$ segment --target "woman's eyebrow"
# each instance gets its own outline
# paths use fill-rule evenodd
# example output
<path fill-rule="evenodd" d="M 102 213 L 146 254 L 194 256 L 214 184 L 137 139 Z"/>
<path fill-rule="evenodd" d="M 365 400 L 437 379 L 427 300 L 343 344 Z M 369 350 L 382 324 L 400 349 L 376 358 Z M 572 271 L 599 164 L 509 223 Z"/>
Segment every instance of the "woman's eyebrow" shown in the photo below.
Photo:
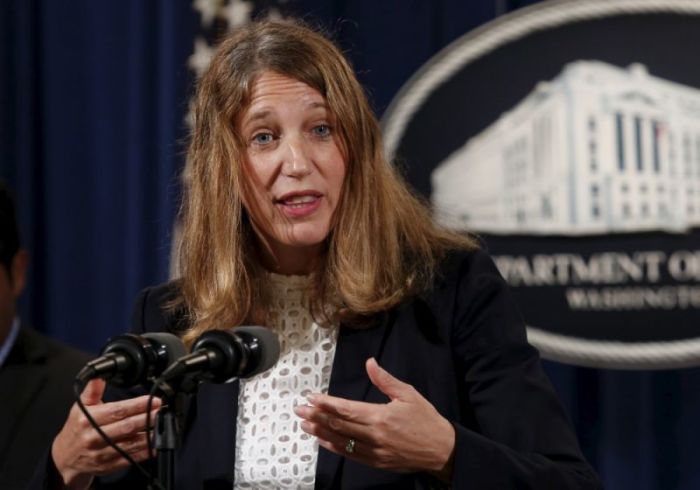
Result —
<path fill-rule="evenodd" d="M 249 126 L 253 122 L 264 119 L 271 115 L 274 111 L 271 109 L 266 107 L 262 107 L 246 114 L 242 122 L 242 126 L 245 127 Z M 328 111 L 328 107 L 325 101 L 311 101 L 306 104 L 306 109 L 322 109 Z"/>
<path fill-rule="evenodd" d="M 325 101 L 311 101 L 306 104 L 306 108 L 313 109 L 320 108 L 328 111 L 328 107 Z"/>
<path fill-rule="evenodd" d="M 262 108 L 264 109 L 257 110 L 253 112 L 246 115 L 244 119 L 244 125 L 247 125 L 254 121 L 267 118 L 272 112 L 270 109 Z"/>

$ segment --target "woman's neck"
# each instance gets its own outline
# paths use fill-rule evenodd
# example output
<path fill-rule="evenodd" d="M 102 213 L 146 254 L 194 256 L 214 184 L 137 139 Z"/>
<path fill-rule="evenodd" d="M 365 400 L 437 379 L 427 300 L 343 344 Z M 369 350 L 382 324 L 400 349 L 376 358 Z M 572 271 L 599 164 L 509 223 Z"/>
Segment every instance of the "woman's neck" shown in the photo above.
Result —
<path fill-rule="evenodd" d="M 272 250 L 268 250 L 262 245 L 260 251 L 262 266 L 269 271 L 277 274 L 288 275 L 307 275 L 312 273 L 318 266 L 322 248 L 322 244 L 306 247 L 296 247 L 278 244 L 271 246 Z"/>

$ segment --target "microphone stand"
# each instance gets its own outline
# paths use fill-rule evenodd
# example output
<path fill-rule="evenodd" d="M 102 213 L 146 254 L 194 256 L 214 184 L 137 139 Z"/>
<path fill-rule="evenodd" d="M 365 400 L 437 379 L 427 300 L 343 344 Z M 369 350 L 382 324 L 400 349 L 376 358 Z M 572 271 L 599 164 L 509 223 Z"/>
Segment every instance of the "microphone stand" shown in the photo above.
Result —
<path fill-rule="evenodd" d="M 182 414 L 182 410 L 186 395 L 194 392 L 195 384 L 183 382 L 179 385 L 172 386 L 166 382 L 161 384 L 156 381 L 160 391 L 160 395 L 164 403 L 157 413 L 155 421 L 154 433 L 157 465 L 157 473 L 160 486 L 160 490 L 174 490 L 175 453 L 179 442 L 179 424 Z"/>
<path fill-rule="evenodd" d="M 168 404 L 163 406 L 158 412 L 156 416 L 155 431 L 155 446 L 157 454 L 157 466 L 158 478 L 163 490 L 172 490 L 174 487 L 174 466 L 175 452 L 177 444 L 177 422 L 175 413 Z"/>
<path fill-rule="evenodd" d="M 196 380 L 190 377 L 185 377 L 172 382 L 163 382 L 162 378 L 155 381 L 163 403 L 156 416 L 154 431 L 158 480 L 160 484 L 159 490 L 174 490 L 175 453 L 179 443 L 179 432 L 180 422 L 183 417 L 183 410 L 188 396 L 196 392 L 198 384 Z"/>

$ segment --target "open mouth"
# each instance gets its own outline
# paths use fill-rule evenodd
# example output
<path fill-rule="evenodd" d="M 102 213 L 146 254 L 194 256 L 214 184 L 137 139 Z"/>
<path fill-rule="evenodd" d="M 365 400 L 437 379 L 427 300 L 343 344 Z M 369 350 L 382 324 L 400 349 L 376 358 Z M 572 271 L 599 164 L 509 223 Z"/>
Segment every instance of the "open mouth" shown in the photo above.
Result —
<path fill-rule="evenodd" d="M 314 202 L 320 198 L 320 196 L 312 195 L 304 195 L 302 196 L 297 196 L 282 200 L 278 200 L 278 203 L 282 204 L 286 206 L 297 207 L 302 207 L 306 205 L 310 204 Z"/>
<path fill-rule="evenodd" d="M 320 205 L 323 196 L 321 193 L 304 191 L 285 194 L 282 197 L 275 200 L 275 204 L 280 208 L 285 215 L 291 218 L 296 218 L 306 216 L 314 212 Z"/>

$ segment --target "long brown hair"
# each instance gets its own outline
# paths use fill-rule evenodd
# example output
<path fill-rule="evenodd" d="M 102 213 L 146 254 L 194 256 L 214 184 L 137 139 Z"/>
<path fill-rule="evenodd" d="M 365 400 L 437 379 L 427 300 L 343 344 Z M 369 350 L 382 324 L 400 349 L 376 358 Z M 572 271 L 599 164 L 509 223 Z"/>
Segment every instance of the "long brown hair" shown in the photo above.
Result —
<path fill-rule="evenodd" d="M 194 126 L 188 150 L 188 167 L 182 212 L 182 241 L 179 253 L 182 298 L 189 313 L 189 328 L 183 337 L 189 343 L 205 330 L 229 327 L 251 322 L 264 324 L 268 299 L 264 293 L 266 277 L 257 259 L 255 230 L 241 198 L 248 192 L 244 169 L 244 146 L 235 124 L 247 106 L 254 81 L 265 71 L 271 71 L 302 81 L 323 95 L 336 121 L 337 133 L 347 161 L 346 177 L 323 258 L 314 276 L 311 300 L 313 314 L 319 323 L 340 322 L 350 325 L 362 325 L 365 320 L 430 287 L 437 264 L 448 249 L 474 247 L 473 240 L 434 226 L 428 207 L 411 193 L 393 166 L 384 157 L 379 126 L 352 68 L 336 46 L 321 34 L 295 21 L 264 21 L 251 24 L 237 31 L 219 45 L 208 70 L 198 82 L 194 111 Z"/>

